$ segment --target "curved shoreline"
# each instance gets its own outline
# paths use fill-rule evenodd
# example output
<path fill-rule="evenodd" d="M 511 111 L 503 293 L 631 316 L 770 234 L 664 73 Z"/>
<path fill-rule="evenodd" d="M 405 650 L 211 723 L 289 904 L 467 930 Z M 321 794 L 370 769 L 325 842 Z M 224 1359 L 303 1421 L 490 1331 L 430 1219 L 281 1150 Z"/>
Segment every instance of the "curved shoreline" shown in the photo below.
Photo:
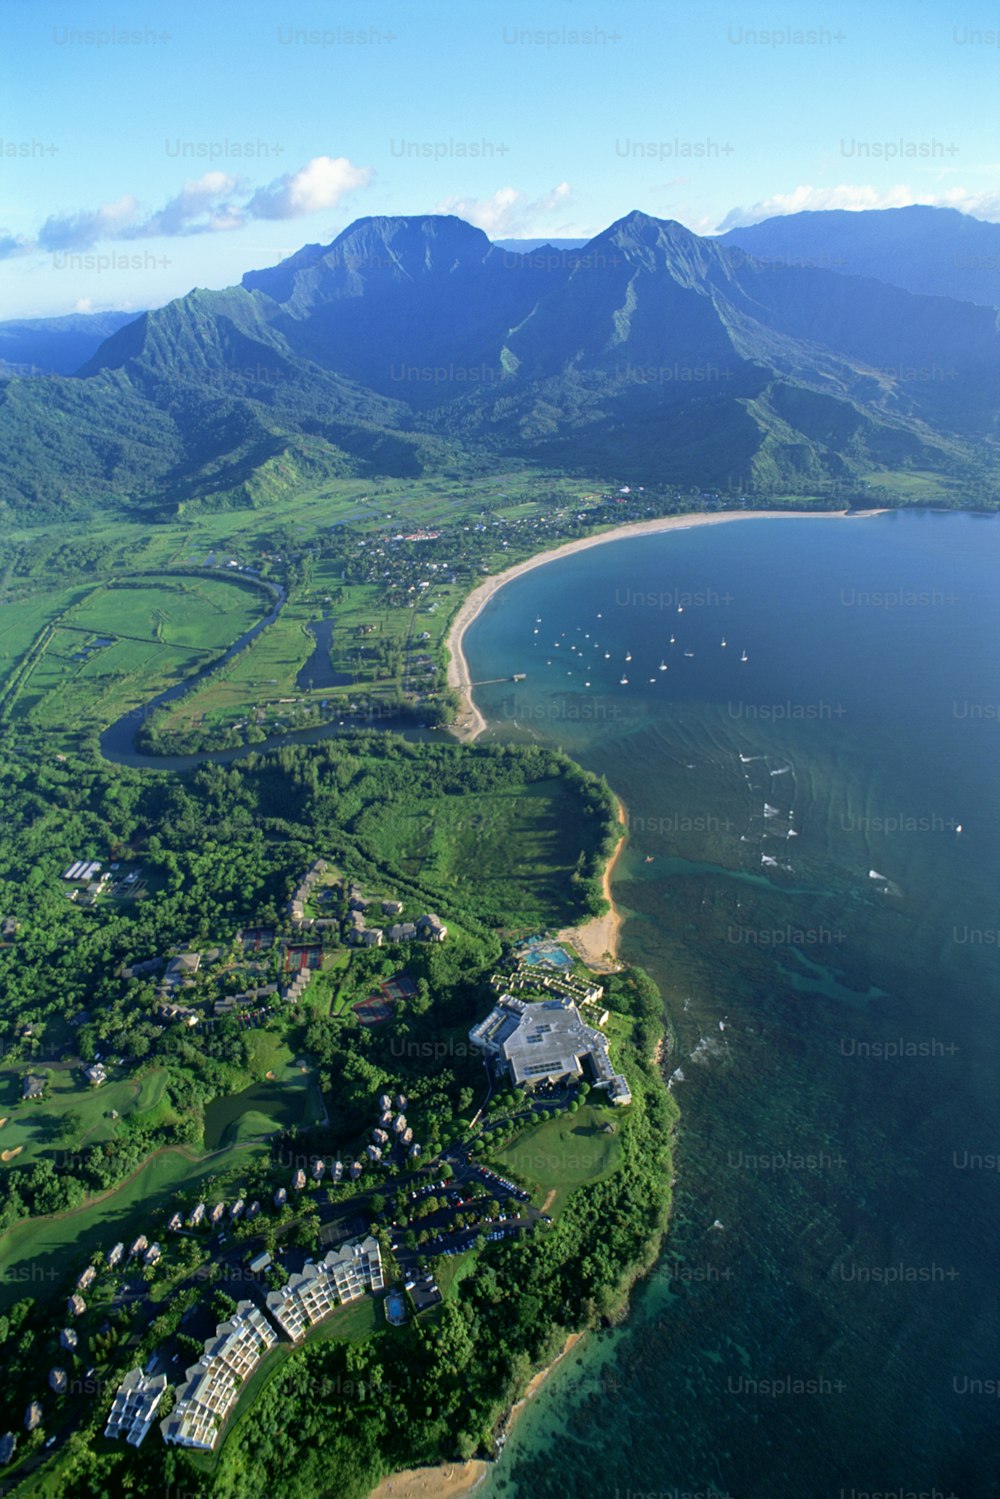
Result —
<path fill-rule="evenodd" d="M 495 594 L 510 581 L 534 569 L 578 552 L 611 542 L 645 535 L 741 520 L 764 519 L 861 519 L 887 513 L 883 508 L 867 511 L 797 511 L 789 510 L 733 511 L 670 516 L 625 524 L 557 545 L 485 578 L 466 596 L 455 615 L 445 640 L 448 655 L 447 684 L 460 697 L 460 708 L 451 729 L 462 742 L 472 743 L 489 725 L 473 700 L 473 688 L 463 647 L 465 633 Z"/>
<path fill-rule="evenodd" d="M 733 511 L 672 516 L 626 524 L 550 548 L 483 580 L 468 594 L 460 606 L 446 636 L 445 645 L 448 652 L 447 683 L 459 696 L 460 706 L 451 730 L 461 742 L 473 743 L 489 724 L 475 703 L 467 659 L 462 646 L 466 632 L 499 589 L 521 575 L 569 555 L 617 540 L 738 520 L 761 519 L 859 519 L 887 513 L 881 509 L 865 511 Z M 563 928 L 557 938 L 573 947 L 591 969 L 611 973 L 619 968 L 618 944 L 624 918 L 616 906 L 611 891 L 612 876 L 627 840 L 627 811 L 619 799 L 619 818 L 623 825 L 622 835 L 604 870 L 602 882 L 610 911 L 576 927 Z"/>
<path fill-rule="evenodd" d="M 622 830 L 616 846 L 606 864 L 602 876 L 602 891 L 609 905 L 607 912 L 577 926 L 564 928 L 557 933 L 557 939 L 573 948 L 592 971 L 603 973 L 614 972 L 620 969 L 618 945 L 624 918 L 614 901 L 611 886 L 614 871 L 625 846 L 628 834 L 628 816 L 626 806 L 618 798 L 618 817 Z"/>

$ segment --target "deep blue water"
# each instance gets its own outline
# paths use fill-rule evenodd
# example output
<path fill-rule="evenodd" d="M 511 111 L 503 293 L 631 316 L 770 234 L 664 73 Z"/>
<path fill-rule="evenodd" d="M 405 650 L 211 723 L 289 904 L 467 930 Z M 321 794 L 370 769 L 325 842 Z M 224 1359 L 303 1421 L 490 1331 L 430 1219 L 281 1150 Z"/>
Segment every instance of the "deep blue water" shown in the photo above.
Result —
<path fill-rule="evenodd" d="M 660 1269 L 638 1292 L 625 1328 L 590 1338 L 554 1375 L 521 1420 L 483 1495 L 717 1495 L 762 1499 L 924 1490 L 963 1499 L 1000 1495 L 1000 1321 L 996 1272 L 1000 1159 L 1000 521 L 966 515 L 896 514 L 871 519 L 754 520 L 608 544 L 538 569 L 502 589 L 465 636 L 473 680 L 527 672 L 525 683 L 479 689 L 476 698 L 498 735 L 557 743 L 606 777 L 628 807 L 631 837 L 616 872 L 615 897 L 627 914 L 623 955 L 646 966 L 660 984 L 678 1044 L 670 1062 L 681 1110 L 675 1221 Z"/>
<path fill-rule="evenodd" d="M 309 623 L 307 627 L 315 640 L 315 647 L 306 663 L 298 670 L 295 684 L 301 690 L 330 688 L 350 684 L 354 679 L 352 675 L 336 671 L 332 666 L 331 655 L 335 623 L 333 618 L 329 617 Z"/>

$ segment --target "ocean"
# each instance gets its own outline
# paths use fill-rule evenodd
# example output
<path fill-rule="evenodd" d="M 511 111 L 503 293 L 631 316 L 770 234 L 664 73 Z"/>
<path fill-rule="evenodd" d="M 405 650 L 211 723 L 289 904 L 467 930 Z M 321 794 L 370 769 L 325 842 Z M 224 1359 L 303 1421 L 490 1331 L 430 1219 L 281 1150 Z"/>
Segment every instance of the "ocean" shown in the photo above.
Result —
<path fill-rule="evenodd" d="M 625 1325 L 590 1337 L 558 1366 L 522 1416 L 480 1495 L 510 1499 L 730 1496 L 734 1499 L 855 1499 L 914 1491 L 966 1499 L 1000 1495 L 1000 1328 L 996 1266 L 1000 1195 L 1000 519 L 966 514 L 894 513 L 864 519 L 756 520 L 618 541 L 553 562 L 509 583 L 486 607 L 464 637 L 473 682 L 525 672 L 525 680 L 476 689 L 492 735 L 557 744 L 608 780 L 628 809 L 630 837 L 614 874 L 624 958 L 644 965 L 660 985 L 674 1042 L 668 1066 L 681 1110 L 674 1219 L 659 1267 L 638 1289 Z"/>

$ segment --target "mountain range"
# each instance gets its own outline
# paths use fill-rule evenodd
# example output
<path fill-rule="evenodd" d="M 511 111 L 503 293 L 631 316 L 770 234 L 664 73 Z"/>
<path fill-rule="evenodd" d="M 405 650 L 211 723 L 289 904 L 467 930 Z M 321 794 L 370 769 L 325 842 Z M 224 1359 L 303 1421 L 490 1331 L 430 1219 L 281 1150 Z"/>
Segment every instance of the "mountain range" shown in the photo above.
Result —
<path fill-rule="evenodd" d="M 717 243 L 740 248 L 759 260 L 792 266 L 827 268 L 847 275 L 873 278 L 921 295 L 945 296 L 986 306 L 1000 307 L 1000 224 L 983 221 L 949 208 L 915 205 L 894 209 L 850 211 L 835 210 L 804 212 L 771 218 L 748 227 L 733 229 L 718 237 Z"/>
<path fill-rule="evenodd" d="M 677 223 L 633 211 L 579 248 L 543 246 L 518 255 L 452 216 L 363 218 L 327 245 L 313 245 L 223 291 L 198 290 L 130 320 L 103 340 L 72 377 L 12 378 L 0 385 L 0 505 L 25 515 L 112 503 L 170 514 L 180 507 L 254 504 L 334 476 L 466 471 L 518 461 L 643 482 L 751 488 L 860 485 L 906 470 L 988 490 L 996 473 L 1000 341 L 995 310 L 972 301 L 912 292 L 871 275 L 849 274 L 769 249 L 761 260 L 729 236 L 703 239 Z"/>
<path fill-rule="evenodd" d="M 20 319 L 0 322 L 0 375 L 72 374 L 93 355 L 105 339 L 139 314 L 135 312 L 108 311 L 97 313 L 78 313 L 52 318 Z"/>

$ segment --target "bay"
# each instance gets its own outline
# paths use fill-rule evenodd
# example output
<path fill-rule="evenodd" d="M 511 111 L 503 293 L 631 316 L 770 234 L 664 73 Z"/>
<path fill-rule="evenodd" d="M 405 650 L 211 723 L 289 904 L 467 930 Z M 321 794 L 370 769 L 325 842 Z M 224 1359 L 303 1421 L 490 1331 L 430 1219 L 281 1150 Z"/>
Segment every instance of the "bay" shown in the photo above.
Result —
<path fill-rule="evenodd" d="M 539 568 L 502 588 L 465 635 L 472 681 L 526 673 L 526 680 L 476 689 L 492 736 L 557 744 L 606 777 L 629 811 L 629 841 L 616 869 L 614 895 L 625 915 L 623 957 L 646 966 L 664 993 L 681 1114 L 675 1215 L 661 1264 L 637 1291 L 625 1327 L 591 1336 L 562 1363 L 523 1414 L 481 1494 L 511 1496 L 728 1495 L 759 1499 L 927 1489 L 964 1498 L 997 1493 L 1000 1332 L 995 1253 L 1000 1195 L 997 1007 L 1000 997 L 1000 528 L 992 517 L 916 512 L 855 519 L 752 521 L 613 542 Z"/>

